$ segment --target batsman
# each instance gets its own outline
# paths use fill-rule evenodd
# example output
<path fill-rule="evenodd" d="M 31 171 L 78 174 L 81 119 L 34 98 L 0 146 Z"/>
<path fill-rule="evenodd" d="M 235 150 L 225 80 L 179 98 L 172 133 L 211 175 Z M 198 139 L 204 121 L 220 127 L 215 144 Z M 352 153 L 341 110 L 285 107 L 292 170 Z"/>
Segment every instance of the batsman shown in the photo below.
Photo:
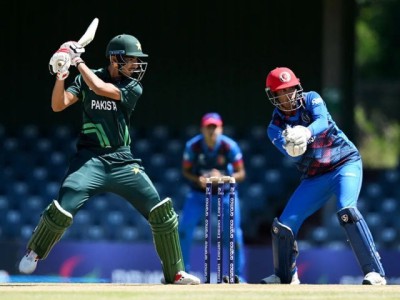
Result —
<path fill-rule="evenodd" d="M 305 220 L 324 205 L 332 197 L 336 198 L 337 218 L 345 232 L 362 271 L 364 276 L 362 284 L 375 285 L 386 285 L 385 273 L 375 246 L 374 241 L 367 224 L 357 207 L 357 203 L 362 183 L 362 159 L 356 147 L 338 127 L 332 118 L 325 103 L 319 94 L 314 91 L 304 92 L 300 82 L 291 69 L 284 67 L 280 67 L 270 71 L 266 79 L 266 92 L 269 100 L 275 107 L 268 127 L 267 134 L 273 145 L 284 155 L 292 158 L 295 164 L 302 175 L 300 183 L 290 198 L 279 218 L 275 218 L 272 225 L 272 241 L 274 273 L 260 281 L 266 284 L 300 284 L 296 265 L 296 261 L 299 251 L 296 241 L 296 237 L 300 227 Z"/>
<path fill-rule="evenodd" d="M 27 245 L 27 252 L 20 262 L 19 269 L 21 273 L 29 274 L 34 271 L 39 260 L 45 259 L 53 247 L 72 223 L 75 215 L 94 196 L 100 193 L 114 193 L 125 199 L 147 219 L 152 230 L 155 247 L 161 262 L 164 276 L 161 281 L 167 284 L 191 285 L 201 283 L 198 278 L 185 272 L 178 232 L 178 217 L 174 210 L 172 200 L 168 198 L 161 200 L 152 182 L 145 172 L 140 159 L 133 156 L 131 151 L 130 118 L 143 89 L 141 81 L 148 65 L 142 59 L 149 56 L 143 52 L 139 40 L 132 35 L 121 34 L 111 39 L 106 48 L 106 57 L 109 63 L 106 67 L 94 70 L 90 69 L 81 57 L 85 50 L 79 43 L 70 41 L 63 44 L 50 59 L 50 71 L 56 78 L 52 93 L 51 104 L 53 111 L 59 112 L 80 101 L 82 106 L 82 126 L 77 142 L 77 152 L 71 160 L 68 170 L 61 184 L 57 199 L 53 200 L 43 212 L 40 221 Z M 79 72 L 70 86 L 65 87 L 65 80 L 69 75 L 69 69 L 72 64 Z M 132 257 L 126 257 L 127 261 L 136 255 L 132 252 Z"/>

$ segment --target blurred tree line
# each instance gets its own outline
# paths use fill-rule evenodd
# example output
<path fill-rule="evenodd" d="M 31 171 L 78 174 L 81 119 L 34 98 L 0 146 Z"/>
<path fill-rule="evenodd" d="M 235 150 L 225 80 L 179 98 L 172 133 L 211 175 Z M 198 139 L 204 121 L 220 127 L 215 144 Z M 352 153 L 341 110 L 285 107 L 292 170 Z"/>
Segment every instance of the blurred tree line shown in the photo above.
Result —
<path fill-rule="evenodd" d="M 400 6 L 400 0 L 358 0 L 358 13 L 356 23 L 356 44 L 355 67 L 356 81 L 355 92 L 356 98 L 355 117 L 358 135 L 357 136 L 358 145 L 364 160 L 364 166 L 368 168 L 394 168 L 399 166 L 400 152 L 400 126 L 399 122 L 400 102 L 400 20 L 399 16 Z"/>

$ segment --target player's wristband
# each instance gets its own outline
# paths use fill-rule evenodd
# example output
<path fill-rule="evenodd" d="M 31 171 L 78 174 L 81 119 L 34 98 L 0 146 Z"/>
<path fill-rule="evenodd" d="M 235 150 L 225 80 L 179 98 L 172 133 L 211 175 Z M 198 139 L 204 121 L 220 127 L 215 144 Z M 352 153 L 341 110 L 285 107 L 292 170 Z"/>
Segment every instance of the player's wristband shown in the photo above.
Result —
<path fill-rule="evenodd" d="M 81 60 L 76 63 L 76 67 L 77 69 L 80 63 L 81 65 L 81 63 L 85 64 L 86 63 L 82 60 Z"/>

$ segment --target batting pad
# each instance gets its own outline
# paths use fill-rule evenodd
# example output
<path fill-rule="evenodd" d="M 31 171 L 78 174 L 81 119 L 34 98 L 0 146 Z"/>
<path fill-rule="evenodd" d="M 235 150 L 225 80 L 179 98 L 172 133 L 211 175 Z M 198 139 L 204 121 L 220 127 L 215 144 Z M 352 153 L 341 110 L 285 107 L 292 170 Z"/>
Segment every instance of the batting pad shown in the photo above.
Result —
<path fill-rule="evenodd" d="M 292 277 L 295 272 L 296 266 L 296 259 L 299 253 L 297 243 L 295 240 L 292 230 L 287 226 L 279 222 L 277 218 L 275 218 L 272 225 L 272 241 L 273 259 L 275 275 L 276 275 L 281 279 L 281 283 L 290 284 L 292 280 Z"/>
<path fill-rule="evenodd" d="M 167 283 L 173 283 L 175 275 L 180 271 L 184 270 L 184 266 L 178 232 L 178 217 L 173 208 L 172 201 L 170 198 L 166 198 L 151 209 L 148 219 L 152 229 L 154 243 L 162 264 L 166 284 Z"/>
<path fill-rule="evenodd" d="M 347 238 L 356 256 L 360 266 L 365 276 L 368 272 L 376 272 L 384 277 L 385 273 L 382 265 L 380 261 L 380 256 L 377 251 L 370 231 L 362 215 L 356 207 L 347 207 L 338 211 L 337 214 L 340 223 L 346 232 Z"/>
<path fill-rule="evenodd" d="M 65 231 L 72 223 L 73 216 L 61 207 L 57 200 L 53 200 L 53 202 L 47 207 L 43 213 L 38 225 L 35 229 L 33 234 L 28 244 L 28 248 L 36 252 L 40 259 L 45 259 L 52 248 L 61 238 Z"/>

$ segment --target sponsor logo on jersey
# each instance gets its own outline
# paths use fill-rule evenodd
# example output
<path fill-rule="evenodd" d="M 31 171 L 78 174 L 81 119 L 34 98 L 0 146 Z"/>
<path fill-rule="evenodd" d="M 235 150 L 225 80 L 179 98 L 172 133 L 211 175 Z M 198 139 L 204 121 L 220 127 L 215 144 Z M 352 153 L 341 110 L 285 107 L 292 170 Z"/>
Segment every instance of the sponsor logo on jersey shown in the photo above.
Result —
<path fill-rule="evenodd" d="M 320 97 L 312 99 L 312 105 L 317 105 L 323 102 L 322 98 Z"/>
<path fill-rule="evenodd" d="M 357 175 L 355 173 L 351 172 L 346 172 L 344 175 L 344 176 L 349 177 L 357 177 Z"/>

